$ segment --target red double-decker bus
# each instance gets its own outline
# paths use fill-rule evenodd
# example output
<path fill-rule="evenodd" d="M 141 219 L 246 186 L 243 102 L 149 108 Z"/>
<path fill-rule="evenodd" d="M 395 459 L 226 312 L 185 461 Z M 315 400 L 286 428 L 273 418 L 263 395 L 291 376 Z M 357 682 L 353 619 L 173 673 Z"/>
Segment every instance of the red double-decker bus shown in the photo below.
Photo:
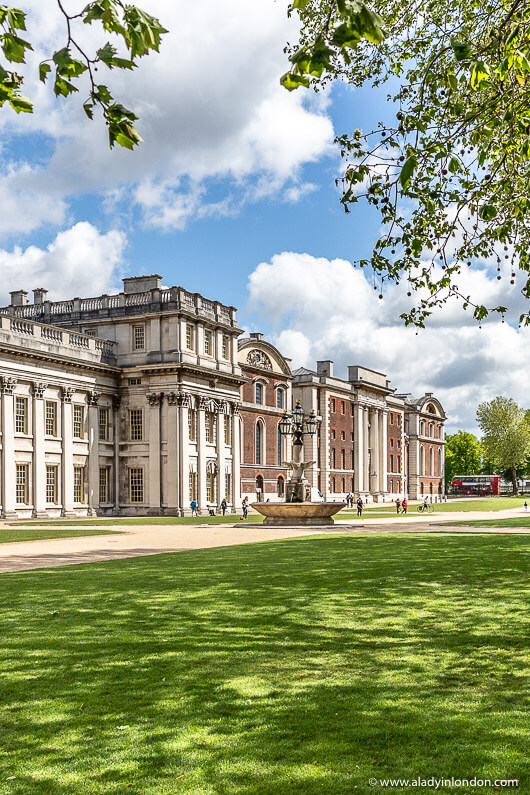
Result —
<path fill-rule="evenodd" d="M 452 480 L 452 493 L 455 495 L 500 495 L 501 491 L 500 482 L 500 476 L 494 475 L 473 475 L 463 476 L 455 475 Z"/>

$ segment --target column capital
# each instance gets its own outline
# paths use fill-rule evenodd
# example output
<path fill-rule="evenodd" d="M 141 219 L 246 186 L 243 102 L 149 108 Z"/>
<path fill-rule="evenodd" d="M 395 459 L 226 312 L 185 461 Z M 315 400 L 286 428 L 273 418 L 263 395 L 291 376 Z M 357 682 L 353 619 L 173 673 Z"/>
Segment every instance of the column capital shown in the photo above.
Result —
<path fill-rule="evenodd" d="M 210 400 L 207 398 L 203 396 L 202 395 L 199 399 L 199 403 L 198 408 L 202 411 L 206 411 L 210 409 Z"/>
<path fill-rule="evenodd" d="M 188 409 L 192 407 L 192 397 L 190 393 L 186 392 L 179 392 L 177 395 L 177 406 L 184 408 L 188 408 Z"/>
<path fill-rule="evenodd" d="M 47 384 L 42 382 L 32 382 L 32 388 L 33 396 L 37 399 L 41 399 L 44 397 L 44 393 L 47 387 Z"/>
<path fill-rule="evenodd" d="M 166 397 L 168 405 L 172 406 L 177 405 L 178 397 L 177 393 L 173 391 L 165 394 Z"/>
<path fill-rule="evenodd" d="M 17 383 L 17 379 L 13 377 L 2 377 L 0 388 L 3 395 L 12 395 L 15 387 Z"/>
<path fill-rule="evenodd" d="M 97 406 L 100 395 L 100 393 L 96 391 L 92 391 L 88 393 L 88 401 L 90 406 Z"/>
<path fill-rule="evenodd" d="M 161 405 L 163 401 L 164 394 L 162 391 L 157 393 L 147 393 L 146 397 L 148 401 L 151 406 Z"/>
<path fill-rule="evenodd" d="M 217 402 L 217 413 L 220 414 L 228 414 L 228 404 L 226 401 L 222 400 Z"/>
<path fill-rule="evenodd" d="M 61 387 L 61 398 L 63 403 L 70 403 L 72 402 L 72 398 L 75 390 L 73 388 L 69 387 Z"/>
<path fill-rule="evenodd" d="M 112 395 L 112 401 L 113 409 L 115 410 L 119 410 L 121 403 L 121 399 L 122 399 L 120 394 L 116 394 Z"/>
<path fill-rule="evenodd" d="M 234 416 L 239 416 L 241 407 L 241 403 L 239 402 L 232 402 L 232 412 Z"/>

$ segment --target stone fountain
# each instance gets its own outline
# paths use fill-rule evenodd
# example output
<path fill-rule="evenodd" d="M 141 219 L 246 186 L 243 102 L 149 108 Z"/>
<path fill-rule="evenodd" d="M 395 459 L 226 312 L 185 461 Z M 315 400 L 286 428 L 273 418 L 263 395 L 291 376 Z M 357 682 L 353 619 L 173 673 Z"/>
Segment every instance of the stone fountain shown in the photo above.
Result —
<path fill-rule="evenodd" d="M 271 526 L 329 526 L 334 524 L 333 515 L 344 507 L 345 503 L 317 501 L 311 501 L 311 487 L 304 471 L 314 465 L 316 461 L 303 461 L 303 438 L 304 434 L 315 435 L 320 420 L 312 409 L 307 415 L 302 408 L 298 399 L 295 408 L 291 415 L 285 412 L 279 424 L 280 434 L 294 437 L 292 448 L 292 460 L 283 465 L 289 468 L 291 475 L 286 484 L 285 492 L 286 502 L 257 502 L 252 504 L 253 508 L 265 517 L 263 524 Z"/>

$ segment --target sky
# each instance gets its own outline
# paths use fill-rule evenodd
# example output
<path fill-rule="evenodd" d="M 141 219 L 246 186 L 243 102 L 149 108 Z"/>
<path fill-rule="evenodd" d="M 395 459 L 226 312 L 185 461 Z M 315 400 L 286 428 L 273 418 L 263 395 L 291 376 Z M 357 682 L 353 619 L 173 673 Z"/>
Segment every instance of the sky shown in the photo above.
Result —
<path fill-rule="evenodd" d="M 65 43 L 64 23 L 54 1 L 26 0 L 28 35 L 34 47 L 27 64 L 24 92 L 36 102 L 35 113 L 17 116 L 6 106 L 0 111 L 0 300 L 7 305 L 10 290 L 46 287 L 52 300 L 118 291 L 124 276 L 159 272 L 165 286 L 178 285 L 238 308 L 238 322 L 245 331 L 260 331 L 298 366 L 314 367 L 316 359 L 333 359 L 337 376 L 346 377 L 348 364 L 359 364 L 385 373 L 399 393 L 436 393 L 447 412 L 449 433 L 460 428 L 476 432 L 475 409 L 480 402 L 502 394 L 527 407 L 530 377 L 525 364 L 530 332 L 513 322 L 525 305 L 518 284 L 507 289 L 507 279 L 498 281 L 492 263 L 473 263 L 458 285 L 481 302 L 514 305 L 506 323 L 491 318 L 480 327 L 455 303 L 434 314 L 425 330 L 406 329 L 398 315 L 410 306 L 404 284 L 387 286 L 382 301 L 369 278 L 352 263 L 369 254 L 380 230 L 376 212 L 360 202 L 349 216 L 344 213 L 335 181 L 343 169 L 334 136 L 358 128 L 369 130 L 391 112 L 384 90 L 356 90 L 339 83 L 318 94 L 300 89 L 289 94 L 278 83 L 287 66 L 284 44 L 297 38 L 296 19 L 288 19 L 286 0 L 200 0 L 192 4 L 178 0 L 141 0 L 140 6 L 160 19 L 168 30 L 159 53 L 143 59 L 135 72 L 104 71 L 101 79 L 125 105 L 137 111 L 143 142 L 134 152 L 108 148 L 106 128 L 100 118 L 88 122 L 81 106 L 89 90 L 85 85 L 74 99 L 58 98 L 37 80 L 38 62 Z M 109 38 L 96 26 L 81 26 L 82 42 L 94 50 Z M 66 8 L 78 12 L 85 4 L 68 0 Z"/>

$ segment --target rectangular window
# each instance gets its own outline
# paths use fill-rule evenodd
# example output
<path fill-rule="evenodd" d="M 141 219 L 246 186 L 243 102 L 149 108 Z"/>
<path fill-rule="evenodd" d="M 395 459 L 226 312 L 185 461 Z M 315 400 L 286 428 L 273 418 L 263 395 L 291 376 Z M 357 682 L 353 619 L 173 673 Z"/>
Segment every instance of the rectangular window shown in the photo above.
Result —
<path fill-rule="evenodd" d="M 332 465 L 332 469 L 336 467 L 336 450 L 333 448 L 331 452 Z"/>
<path fill-rule="evenodd" d="M 26 434 L 27 432 L 27 398 L 21 397 L 16 397 L 15 402 L 15 432 Z"/>
<path fill-rule="evenodd" d="M 341 401 L 341 414 L 344 415 L 345 413 L 345 402 L 343 401 Z"/>
<path fill-rule="evenodd" d="M 350 412 L 351 416 L 354 416 L 354 404 L 352 403 L 350 403 Z M 353 488 L 352 489 L 353 491 Z"/>
<path fill-rule="evenodd" d="M 204 334 L 204 351 L 206 355 L 212 355 L 212 331 L 206 330 Z"/>
<path fill-rule="evenodd" d="M 189 497 L 190 501 L 197 500 L 197 474 L 194 472 L 189 472 Z"/>
<path fill-rule="evenodd" d="M 140 503 L 144 501 L 144 484 L 143 477 L 144 473 L 142 468 L 129 468 L 129 499 L 130 503 Z"/>
<path fill-rule="evenodd" d="M 336 433 L 335 429 L 331 429 L 330 436 L 333 441 L 336 437 Z"/>
<path fill-rule="evenodd" d="M 145 349 L 145 325 L 134 325 L 133 328 L 133 351 L 141 350 Z"/>
<path fill-rule="evenodd" d="M 110 467 L 100 467 L 99 472 L 99 503 L 102 504 L 110 502 L 110 491 L 109 487 L 110 479 Z"/>
<path fill-rule="evenodd" d="M 52 401 L 46 401 L 45 406 L 45 434 L 48 436 L 57 437 L 57 403 Z"/>
<path fill-rule="evenodd" d="M 390 455 L 390 471 L 393 472 L 394 472 L 394 456 L 392 455 Z"/>
<path fill-rule="evenodd" d="M 143 409 L 129 409 L 129 437 L 130 441 L 139 441 L 143 440 Z"/>
<path fill-rule="evenodd" d="M 226 472 L 225 477 L 225 493 L 227 501 L 230 502 L 231 498 L 231 474 Z"/>
<path fill-rule="evenodd" d="M 390 424 L 394 424 L 394 416 L 392 412 L 391 411 L 389 415 L 390 417 Z"/>
<path fill-rule="evenodd" d="M 341 431 L 341 440 L 345 440 L 345 431 Z"/>
<path fill-rule="evenodd" d="M 276 407 L 282 409 L 280 408 L 284 408 L 284 390 L 280 388 L 279 387 L 276 391 Z"/>
<path fill-rule="evenodd" d="M 194 328 L 192 324 L 186 324 L 186 348 L 189 350 L 194 350 Z"/>
<path fill-rule="evenodd" d="M 222 355 L 223 359 L 228 360 L 230 359 L 229 352 L 229 338 L 227 335 L 223 335 L 222 342 Z"/>
<path fill-rule="evenodd" d="M 128 385 L 131 386 L 136 385 L 140 385 L 141 383 L 141 378 L 135 377 L 133 377 L 128 379 Z"/>
<path fill-rule="evenodd" d="M 58 499 L 57 485 L 58 483 L 58 467 L 55 465 L 46 466 L 46 503 L 51 504 L 58 504 Z"/>
<path fill-rule="evenodd" d="M 215 443 L 216 439 L 215 426 L 215 414 L 211 412 L 205 412 L 205 436 L 206 442 Z"/>
<path fill-rule="evenodd" d="M 342 450 L 341 453 L 341 468 L 343 469 L 347 468 L 345 466 L 345 450 Z"/>
<path fill-rule="evenodd" d="M 263 388 L 262 384 L 256 382 L 255 387 L 255 403 L 260 405 L 263 404 Z"/>
<path fill-rule="evenodd" d="M 228 415 L 224 415 L 224 440 L 226 445 L 230 446 L 232 441 L 231 432 L 231 417 Z"/>
<path fill-rule="evenodd" d="M 350 434 L 350 439 L 353 443 L 354 439 L 354 434 L 352 431 Z"/>
<path fill-rule="evenodd" d="M 353 449 L 350 453 L 350 469 L 354 470 L 354 454 Z"/>
<path fill-rule="evenodd" d="M 196 440 L 196 411 L 193 409 L 188 409 L 188 414 L 189 440 L 195 442 Z"/>
<path fill-rule="evenodd" d="M 84 419 L 84 407 L 80 405 L 73 405 L 73 437 L 77 439 L 82 439 L 84 435 L 83 433 Z"/>
<path fill-rule="evenodd" d="M 399 455 L 397 458 L 397 472 L 401 472 L 401 458 Z"/>
<path fill-rule="evenodd" d="M 85 502 L 84 489 L 84 467 L 80 466 L 74 466 L 74 502 L 83 504 Z"/>
<path fill-rule="evenodd" d="M 216 503 L 216 476 L 211 473 L 207 473 L 206 478 L 206 498 L 208 502 Z"/>
<path fill-rule="evenodd" d="M 390 440 L 390 445 L 392 449 L 394 446 L 394 440 L 392 437 Z"/>
<path fill-rule="evenodd" d="M 108 408 L 103 407 L 99 409 L 99 440 L 105 441 L 109 439 L 109 412 Z"/>
<path fill-rule="evenodd" d="M 28 504 L 28 492 L 29 470 L 29 464 L 16 464 L 16 504 Z"/>
<path fill-rule="evenodd" d="M 335 399 L 331 399 L 330 404 L 330 409 L 331 413 L 335 413 Z"/>

